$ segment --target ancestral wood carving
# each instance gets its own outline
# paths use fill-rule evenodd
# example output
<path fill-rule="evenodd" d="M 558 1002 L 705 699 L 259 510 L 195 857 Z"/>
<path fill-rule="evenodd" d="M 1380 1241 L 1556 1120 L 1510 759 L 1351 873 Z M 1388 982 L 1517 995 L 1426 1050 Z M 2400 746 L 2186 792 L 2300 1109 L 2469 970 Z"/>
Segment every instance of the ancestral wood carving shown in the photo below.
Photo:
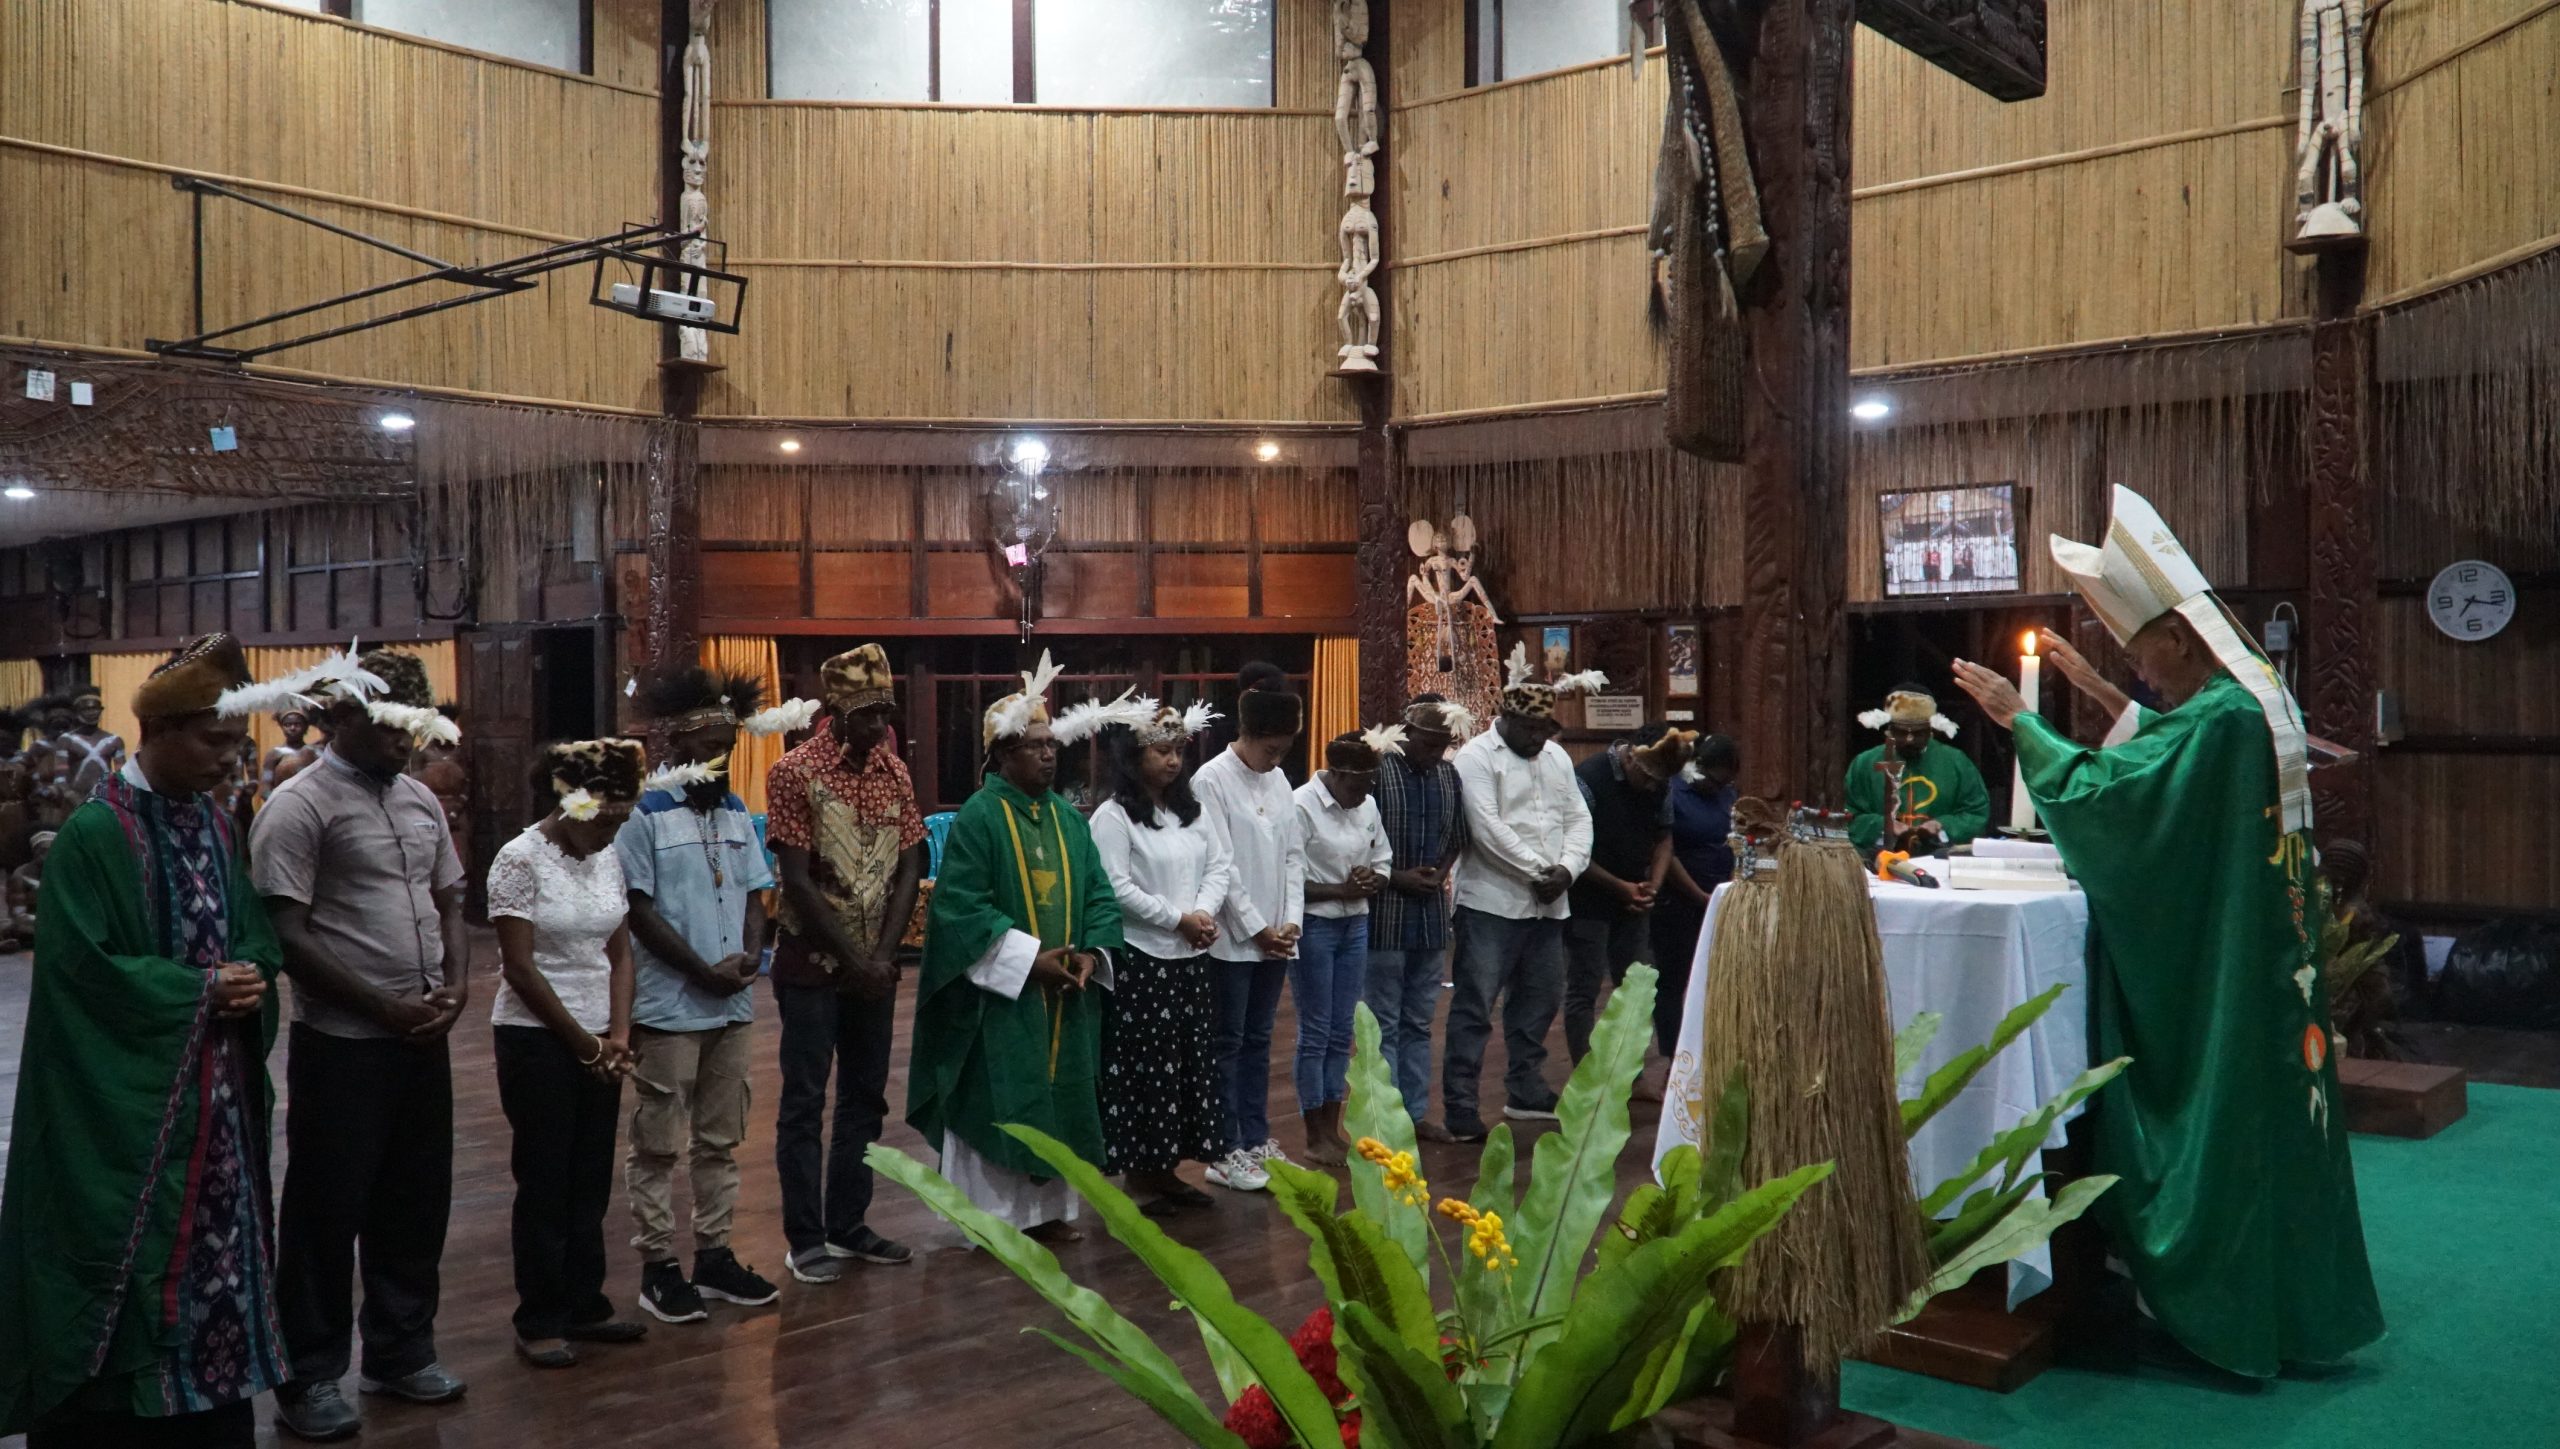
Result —
<path fill-rule="evenodd" d="M 709 214 L 706 186 L 711 134 L 711 57 L 707 38 L 717 0 L 689 0 L 688 37 L 681 68 L 684 87 L 679 156 L 680 184 L 679 225 L 685 231 L 701 231 L 708 228 Z M 708 333 L 699 327 L 679 327 L 679 357 L 690 362 L 708 361 Z M 710 246 L 698 235 L 681 244 L 681 259 L 692 266 L 707 266 Z"/>
<path fill-rule="evenodd" d="M 1796 138 L 1802 145 L 1764 144 L 1758 154 L 1761 199 L 1771 246 L 1744 301 L 1753 383 L 1746 392 L 1747 527 L 1744 533 L 1740 733 L 1747 795 L 1836 803 L 1847 742 L 1845 596 L 1849 268 L 1850 58 L 1854 0 L 1785 0 L 1768 6 L 1761 19 L 1748 99 L 1751 136 Z"/>
<path fill-rule="evenodd" d="M 2046 90 L 2046 0 L 1864 0 L 1857 6 L 1857 18 L 1909 50 L 2003 101 L 2039 98 Z"/>
<path fill-rule="evenodd" d="M 2370 840 L 2377 616 L 2370 471 L 2365 446 L 2373 381 L 2373 323 L 2352 316 L 2319 322 L 2313 332 L 2308 523 L 2310 566 L 2307 624 L 2306 724 L 2311 732 L 2358 752 L 2355 761 L 2321 768 L 2313 773 L 2315 820 L 2324 839 Z"/>
<path fill-rule="evenodd" d="M 2303 0 L 2298 26 L 2297 231 L 2287 248 L 2301 253 L 2363 246 L 2367 232 L 2362 199 L 2361 127 L 2365 93 L 2366 0 Z"/>
<path fill-rule="evenodd" d="M 1400 441 L 1382 425 L 1387 393 L 1382 382 L 1367 384 L 1362 398 L 1364 415 L 1379 414 L 1378 421 L 1365 421 L 1359 440 L 1356 577 L 1354 613 L 1358 629 L 1361 719 L 1375 721 L 1396 719 L 1406 701 L 1406 533 L 1401 496 Z"/>
<path fill-rule="evenodd" d="M 650 420 L 644 466 L 648 530 L 649 591 L 646 635 L 649 660 L 654 667 L 692 660 L 699 650 L 700 620 L 701 538 L 699 514 L 699 425 L 688 419 L 664 416 Z"/>

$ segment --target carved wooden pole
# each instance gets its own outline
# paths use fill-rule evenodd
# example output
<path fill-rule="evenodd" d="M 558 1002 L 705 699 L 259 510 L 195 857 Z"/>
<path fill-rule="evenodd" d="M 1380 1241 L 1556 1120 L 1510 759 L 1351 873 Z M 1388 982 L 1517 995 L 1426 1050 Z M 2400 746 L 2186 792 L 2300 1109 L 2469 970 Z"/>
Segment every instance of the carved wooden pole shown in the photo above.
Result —
<path fill-rule="evenodd" d="M 1763 12 L 1748 87 L 1749 133 L 1755 137 L 1763 218 L 1771 243 L 1744 304 L 1752 378 L 1746 386 L 1744 429 L 1747 484 L 1741 679 L 1747 682 L 1741 722 L 1746 794 L 1837 803 L 1846 760 L 1845 497 L 1848 451 L 1849 201 L 1853 0 L 1773 0 Z"/>
<path fill-rule="evenodd" d="M 1360 715 L 1363 721 L 1393 720 L 1405 704 L 1407 659 L 1404 596 L 1410 557 L 1406 543 L 1402 477 L 1403 437 L 1389 428 L 1393 393 L 1385 368 L 1391 340 L 1389 315 L 1390 277 L 1382 268 L 1368 278 L 1379 306 L 1377 371 L 1354 371 L 1344 378 L 1358 399 L 1362 418 L 1358 444 L 1358 506 L 1354 614 L 1358 638 Z M 1376 147 L 1364 158 L 1345 157 L 1346 189 L 1373 190 L 1388 177 L 1391 152 L 1387 104 L 1389 4 L 1370 5 L 1363 53 L 1375 78 Z M 1391 238 L 1384 208 L 1380 208 L 1378 246 L 1381 257 Z"/>
<path fill-rule="evenodd" d="M 2319 257 L 2310 398 L 2310 474 L 2307 503 L 2310 564 L 2307 609 L 2305 723 L 2310 731 L 2357 752 L 2354 762 L 2321 768 L 2313 773 L 2315 826 L 2322 841 L 2353 839 L 2371 844 L 2376 680 L 2374 660 L 2379 607 L 2372 525 L 2373 493 L 2369 446 L 2374 378 L 2374 321 L 2355 315 L 2364 273 L 2362 249 L 2331 251 Z"/>
<path fill-rule="evenodd" d="M 649 668 L 691 663 L 698 654 L 700 634 L 699 428 L 694 419 L 705 377 L 717 367 L 688 356 L 682 328 L 661 326 L 661 416 L 650 422 L 644 464 L 649 594 L 644 634 Z M 663 216 L 683 218 L 702 196 L 685 164 L 689 131 L 688 113 L 694 103 L 708 105 L 697 78 L 703 58 L 694 54 L 696 7 L 690 0 L 661 0 L 660 200 Z M 698 13 L 707 26 L 710 7 L 706 2 Z"/>

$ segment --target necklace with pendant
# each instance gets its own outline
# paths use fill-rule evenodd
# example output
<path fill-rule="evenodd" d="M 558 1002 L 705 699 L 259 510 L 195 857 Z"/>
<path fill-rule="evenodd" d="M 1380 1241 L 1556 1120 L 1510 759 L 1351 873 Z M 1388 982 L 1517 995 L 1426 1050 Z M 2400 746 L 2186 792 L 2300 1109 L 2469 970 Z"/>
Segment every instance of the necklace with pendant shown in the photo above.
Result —
<path fill-rule="evenodd" d="M 709 814 L 697 815 L 697 823 L 701 842 L 716 890 L 725 886 L 725 874 Z"/>

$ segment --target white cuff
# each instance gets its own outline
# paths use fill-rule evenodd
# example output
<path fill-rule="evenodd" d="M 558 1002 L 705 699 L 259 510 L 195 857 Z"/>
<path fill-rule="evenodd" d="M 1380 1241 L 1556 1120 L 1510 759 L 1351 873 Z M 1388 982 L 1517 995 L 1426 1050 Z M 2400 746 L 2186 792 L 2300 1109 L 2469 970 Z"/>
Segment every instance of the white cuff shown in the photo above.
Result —
<path fill-rule="evenodd" d="M 986 954 L 970 968 L 967 974 L 972 984 L 1010 1000 L 1018 998 L 1042 949 L 1038 938 L 1018 930 L 1009 930 Z"/>
<path fill-rule="evenodd" d="M 2102 747 L 2110 748 L 2126 743 L 2134 737 L 2141 725 L 2141 707 L 2138 703 L 2129 701 L 2112 725 L 2102 741 Z"/>

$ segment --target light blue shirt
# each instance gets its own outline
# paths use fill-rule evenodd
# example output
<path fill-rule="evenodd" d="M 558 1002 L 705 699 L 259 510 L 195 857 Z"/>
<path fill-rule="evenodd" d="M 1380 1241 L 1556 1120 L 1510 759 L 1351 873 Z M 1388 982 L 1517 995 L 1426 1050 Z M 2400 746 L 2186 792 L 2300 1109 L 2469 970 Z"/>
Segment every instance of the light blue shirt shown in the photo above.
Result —
<path fill-rule="evenodd" d="M 660 916 L 706 961 L 715 962 L 736 952 L 760 950 L 762 943 L 745 943 L 742 934 L 747 894 L 776 884 L 751 819 L 734 793 L 712 812 L 695 812 L 669 791 L 649 791 L 615 839 L 628 890 L 647 893 Z M 631 943 L 635 969 L 633 1022 L 660 1031 L 700 1031 L 753 1019 L 752 990 L 722 996 L 697 986 L 692 977 L 657 958 L 635 934 Z"/>

